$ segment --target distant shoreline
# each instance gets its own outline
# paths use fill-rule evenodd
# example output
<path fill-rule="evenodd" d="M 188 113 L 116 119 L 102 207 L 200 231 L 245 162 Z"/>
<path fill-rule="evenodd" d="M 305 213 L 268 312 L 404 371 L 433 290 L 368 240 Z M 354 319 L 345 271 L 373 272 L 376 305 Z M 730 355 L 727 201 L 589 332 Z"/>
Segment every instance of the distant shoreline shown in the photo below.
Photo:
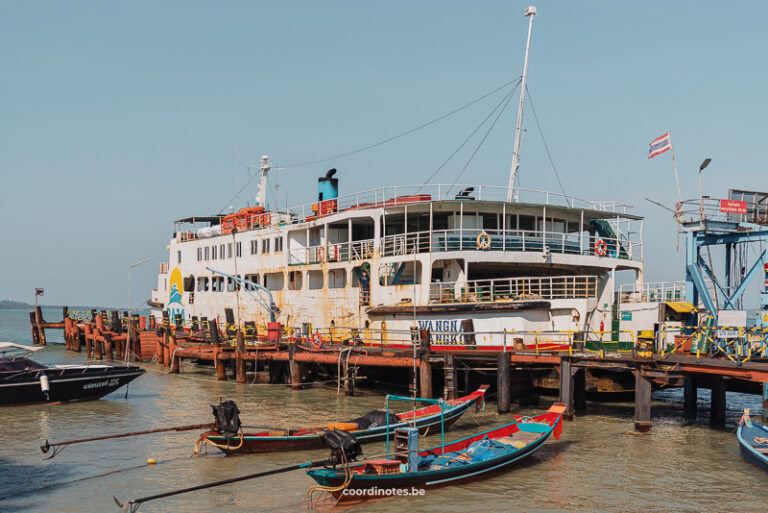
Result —
<path fill-rule="evenodd" d="M 34 305 L 19 301 L 7 300 L 0 300 L 0 310 L 34 310 Z M 124 307 L 87 306 L 71 305 L 66 305 L 71 310 L 89 310 L 93 309 L 102 310 L 129 310 Z M 50 305 L 40 304 L 39 306 L 46 309 L 53 308 L 57 308 L 61 309 L 64 305 Z M 143 307 L 134 307 L 134 311 L 147 309 L 148 307 L 141 306 Z"/>

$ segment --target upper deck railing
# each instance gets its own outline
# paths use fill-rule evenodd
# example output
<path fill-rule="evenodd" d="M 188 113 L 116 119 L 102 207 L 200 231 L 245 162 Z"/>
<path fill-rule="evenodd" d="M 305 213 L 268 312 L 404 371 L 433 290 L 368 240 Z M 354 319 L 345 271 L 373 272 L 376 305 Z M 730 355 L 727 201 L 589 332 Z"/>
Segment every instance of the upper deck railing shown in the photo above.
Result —
<path fill-rule="evenodd" d="M 466 184 L 449 185 L 445 184 L 429 184 L 425 185 L 386 186 L 340 196 L 335 198 L 333 208 L 319 215 L 357 209 L 391 207 L 441 200 L 453 200 L 462 191 L 472 188 L 465 199 L 473 199 L 479 201 L 491 201 L 506 202 L 508 187 L 497 186 Z M 573 196 L 539 190 L 518 188 L 519 198 L 517 203 L 529 203 L 595 210 L 613 213 L 619 215 L 627 213 L 629 205 L 613 201 L 589 201 Z M 315 219 L 317 215 L 317 203 L 309 203 L 284 210 L 292 224 Z"/>

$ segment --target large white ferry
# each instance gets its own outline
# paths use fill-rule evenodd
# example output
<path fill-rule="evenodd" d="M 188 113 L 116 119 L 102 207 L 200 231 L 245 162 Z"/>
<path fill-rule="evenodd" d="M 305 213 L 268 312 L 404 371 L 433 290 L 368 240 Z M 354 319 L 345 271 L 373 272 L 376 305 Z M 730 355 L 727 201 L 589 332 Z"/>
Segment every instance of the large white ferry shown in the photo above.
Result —
<path fill-rule="evenodd" d="M 522 138 L 521 125 L 528 59 L 526 52 L 509 186 L 462 185 L 387 186 L 340 196 L 334 169 L 319 178 L 317 202 L 293 208 L 266 210 L 266 178 L 271 168 L 269 157 L 262 157 L 257 205 L 225 216 L 193 217 L 178 220 L 168 247 L 170 260 L 162 265 L 150 303 L 159 317 L 163 309 L 188 321 L 197 318 L 255 326 L 257 334 L 263 334 L 272 318 L 304 337 L 350 338 L 365 344 L 409 344 L 414 329 L 429 330 L 432 344 L 493 348 L 524 345 L 545 348 L 578 341 L 611 340 L 616 271 L 632 271 L 635 284 L 643 284 L 642 218 L 629 213 L 626 205 L 612 201 L 589 201 L 561 194 L 521 189 L 515 183 Z M 529 17 L 528 48 L 535 7 L 524 13 Z"/>
<path fill-rule="evenodd" d="M 614 270 L 631 270 L 639 283 L 643 278 L 642 218 L 626 213 L 626 206 L 613 202 L 586 201 L 553 193 L 515 189 L 517 200 L 506 201 L 506 186 L 403 186 L 383 187 L 349 195 L 337 196 L 338 179 L 330 172 L 320 179 L 317 203 L 279 211 L 250 208 L 231 215 L 180 219 L 168 246 L 170 262 L 161 264 L 157 287 L 152 294 L 153 304 L 185 318 L 225 319 L 226 308 L 239 323 L 253 322 L 262 334 L 270 320 L 270 312 L 249 283 L 241 287 L 236 276 L 270 291 L 278 321 L 288 328 L 355 329 L 366 342 L 394 342 L 413 327 L 431 330 L 433 343 L 493 346 L 577 340 L 610 338 L 609 332 L 614 301 Z M 377 334 L 365 337 L 364 330 Z"/>

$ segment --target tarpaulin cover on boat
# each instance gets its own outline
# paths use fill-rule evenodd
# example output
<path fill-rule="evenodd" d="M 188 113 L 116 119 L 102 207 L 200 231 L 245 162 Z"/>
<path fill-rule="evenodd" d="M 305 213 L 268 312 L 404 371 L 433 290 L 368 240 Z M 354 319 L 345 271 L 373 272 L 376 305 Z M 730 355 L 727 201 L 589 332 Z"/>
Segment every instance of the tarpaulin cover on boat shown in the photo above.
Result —
<path fill-rule="evenodd" d="M 348 421 L 358 425 L 358 430 L 363 430 L 380 426 L 385 426 L 387 423 L 387 412 L 384 410 L 374 410 L 356 419 Z M 401 422 L 398 416 L 393 414 L 389 414 L 389 425 L 400 423 Z"/>

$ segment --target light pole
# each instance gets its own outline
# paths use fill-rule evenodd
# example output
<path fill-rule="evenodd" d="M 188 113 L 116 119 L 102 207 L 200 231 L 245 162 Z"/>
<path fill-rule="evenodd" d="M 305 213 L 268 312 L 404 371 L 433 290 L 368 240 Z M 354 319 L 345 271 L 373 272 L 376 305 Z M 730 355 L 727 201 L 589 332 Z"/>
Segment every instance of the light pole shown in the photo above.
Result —
<path fill-rule="evenodd" d="M 701 176 L 701 172 L 710 164 L 711 160 L 710 158 L 706 158 L 700 166 L 698 173 L 698 181 L 700 201 L 700 223 L 703 222 L 704 216 L 703 198 L 702 191 Z"/>
<path fill-rule="evenodd" d="M 129 275 L 128 279 L 129 297 L 128 311 L 127 334 L 127 338 L 125 348 L 124 360 L 128 362 L 129 356 L 129 350 L 130 342 L 132 338 L 132 325 L 131 321 L 132 305 L 132 272 L 134 268 L 140 265 L 149 261 L 151 257 L 147 257 L 129 266 Z"/>

